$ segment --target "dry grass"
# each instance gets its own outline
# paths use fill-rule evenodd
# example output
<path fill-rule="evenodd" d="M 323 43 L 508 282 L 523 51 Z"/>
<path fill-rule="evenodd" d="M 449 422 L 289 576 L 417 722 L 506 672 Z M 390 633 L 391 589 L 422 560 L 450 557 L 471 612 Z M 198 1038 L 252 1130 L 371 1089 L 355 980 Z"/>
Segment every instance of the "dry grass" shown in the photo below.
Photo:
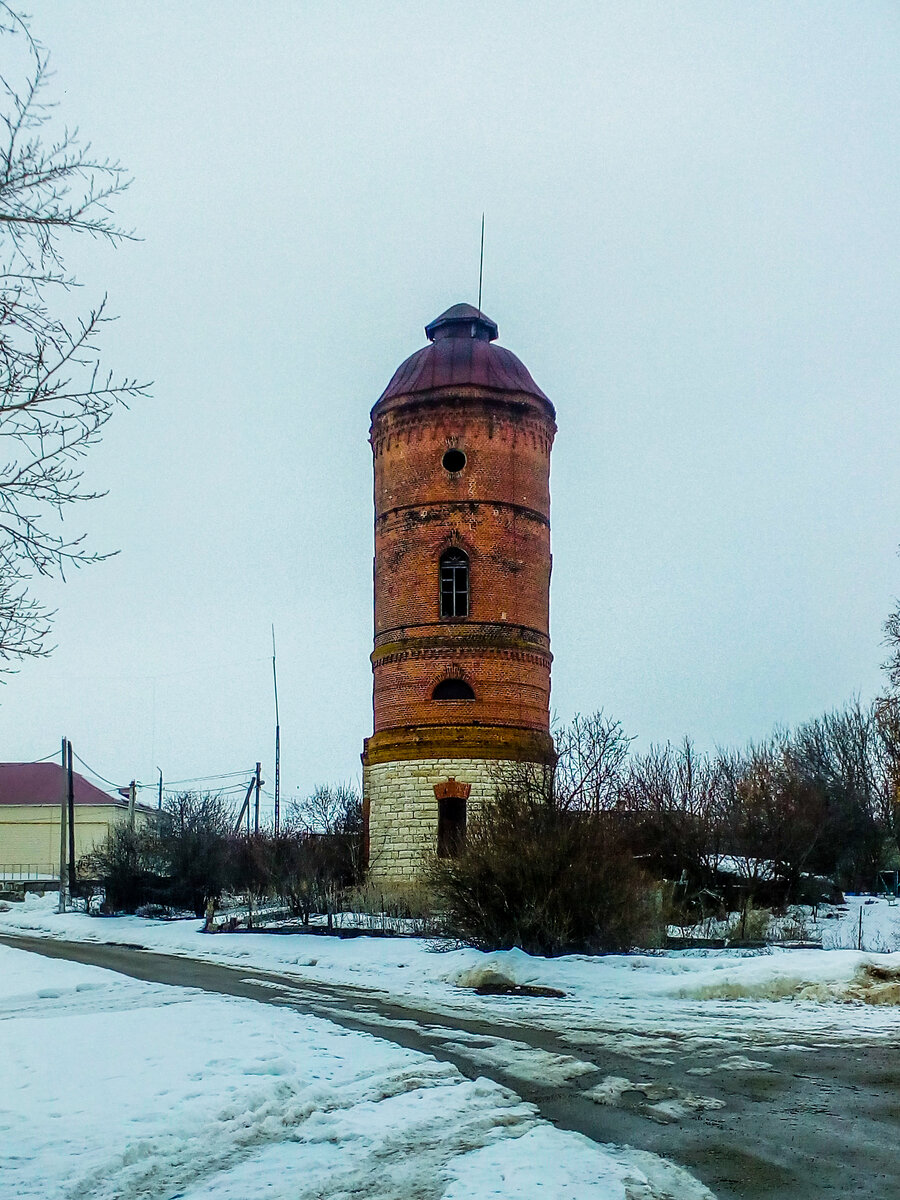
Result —
<path fill-rule="evenodd" d="M 780 1001 L 789 1000 L 822 1003 L 860 1003 L 883 1006 L 900 1005 L 900 968 L 871 963 L 862 963 L 850 979 L 831 982 L 812 981 L 785 976 L 754 983 L 731 981 L 680 991 L 679 995 L 684 998 L 715 1000 L 759 1000 Z"/>

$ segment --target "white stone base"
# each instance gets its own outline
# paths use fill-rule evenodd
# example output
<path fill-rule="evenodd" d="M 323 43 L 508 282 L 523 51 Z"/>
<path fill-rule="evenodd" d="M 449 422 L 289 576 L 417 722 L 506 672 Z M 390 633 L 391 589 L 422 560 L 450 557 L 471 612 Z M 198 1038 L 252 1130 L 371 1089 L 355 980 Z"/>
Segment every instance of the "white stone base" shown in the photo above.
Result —
<path fill-rule="evenodd" d="M 439 758 L 423 760 L 405 760 L 374 764 L 364 767 L 363 778 L 364 797 L 369 801 L 369 880 L 376 882 L 411 882 L 422 875 L 424 861 L 437 850 L 438 805 L 433 786 L 452 778 L 472 786 L 466 808 L 467 823 L 475 817 L 484 801 L 495 793 L 498 781 L 521 768 L 521 764 L 503 760 Z"/>

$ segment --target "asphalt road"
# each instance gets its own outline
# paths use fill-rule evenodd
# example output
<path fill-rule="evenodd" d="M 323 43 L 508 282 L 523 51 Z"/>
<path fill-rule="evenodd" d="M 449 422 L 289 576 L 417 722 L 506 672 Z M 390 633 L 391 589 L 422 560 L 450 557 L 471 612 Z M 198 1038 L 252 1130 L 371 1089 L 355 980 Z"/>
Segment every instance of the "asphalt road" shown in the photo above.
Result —
<path fill-rule="evenodd" d="M 470 1020 L 393 1001 L 367 991 L 311 984 L 280 975 L 159 954 L 130 946 L 67 942 L 2 935 L 0 941 L 50 957 L 69 959 L 117 971 L 133 978 L 250 998 L 262 1003 L 287 1005 L 451 1062 L 467 1077 L 489 1076 L 537 1106 L 543 1118 L 603 1143 L 626 1144 L 661 1155 L 686 1167 L 722 1200 L 900 1200 L 900 1048 L 882 1043 L 804 1046 L 801 1034 L 790 1047 L 731 1045 L 731 1051 L 765 1058 L 766 1070 L 706 1071 L 690 1046 L 649 1061 L 611 1048 L 609 1035 L 593 1040 L 582 1027 L 574 1049 L 572 1040 L 516 1019 Z M 587 1093 L 611 1078 L 630 1082 L 610 1103 L 599 1103 Z M 541 1063 L 562 1062 L 562 1070 L 541 1070 Z M 580 1059 L 566 1079 L 565 1062 Z"/>

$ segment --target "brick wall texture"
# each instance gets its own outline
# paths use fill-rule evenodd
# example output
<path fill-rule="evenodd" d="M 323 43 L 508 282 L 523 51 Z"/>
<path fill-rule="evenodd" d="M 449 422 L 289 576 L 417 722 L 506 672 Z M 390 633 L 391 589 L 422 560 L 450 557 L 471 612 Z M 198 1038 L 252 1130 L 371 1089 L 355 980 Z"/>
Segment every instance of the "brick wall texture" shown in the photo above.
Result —
<path fill-rule="evenodd" d="M 550 449 L 555 426 L 549 407 L 533 396 L 489 396 L 472 388 L 458 389 L 452 396 L 428 394 L 374 409 L 371 436 L 375 468 L 375 640 L 373 656 L 375 731 L 459 721 L 463 705 L 465 721 L 475 724 L 548 730 L 550 685 L 549 592 L 551 565 L 549 510 Z M 442 552 L 455 547 L 467 553 L 470 565 L 470 609 L 466 619 L 441 619 L 439 565 Z M 452 675 L 466 679 L 475 693 L 475 701 L 432 701 L 435 684 Z M 461 449 L 467 458 L 464 470 L 451 474 L 442 467 L 442 457 L 448 448 Z"/>

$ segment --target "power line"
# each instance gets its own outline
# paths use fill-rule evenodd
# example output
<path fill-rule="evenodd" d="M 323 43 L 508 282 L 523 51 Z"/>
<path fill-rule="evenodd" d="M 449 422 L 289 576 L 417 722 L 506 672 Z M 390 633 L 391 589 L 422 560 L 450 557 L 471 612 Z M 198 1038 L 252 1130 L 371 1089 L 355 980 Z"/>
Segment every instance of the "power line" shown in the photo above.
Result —
<path fill-rule="evenodd" d="M 217 790 L 221 792 L 233 792 L 235 787 L 243 787 L 242 779 L 246 779 L 247 773 L 245 769 L 240 775 L 235 775 L 233 779 L 229 781 L 224 781 L 218 786 Z M 173 792 L 179 789 L 173 785 L 165 784 L 166 792 Z M 158 787 L 158 784 L 145 784 L 144 787 Z"/>
<path fill-rule="evenodd" d="M 167 785 L 164 789 L 164 794 L 177 795 L 176 788 L 183 785 L 230 780 L 234 783 L 223 783 L 216 789 L 223 795 L 242 792 L 245 786 L 243 782 L 249 772 L 244 770 L 183 779 L 166 781 Z M 108 786 L 118 791 L 121 785 L 107 778 L 88 764 L 73 751 L 74 758 L 93 776 Z M 136 782 L 138 788 L 157 790 L 158 784 Z M 43 758 L 35 761 L 42 762 L 56 757 L 56 752 Z"/>
<path fill-rule="evenodd" d="M 242 794 L 245 790 L 245 785 L 240 783 L 217 791 L 215 795 L 226 800 Z M 176 790 L 168 790 L 164 789 L 164 797 L 167 799 L 173 798 L 177 799 L 184 794 Z"/>
<path fill-rule="evenodd" d="M 54 750 L 49 754 L 43 757 L 38 759 L 32 760 L 33 763 L 42 763 L 59 757 L 59 750 Z"/>
<path fill-rule="evenodd" d="M 214 774 L 198 777 L 166 781 L 170 786 L 174 786 L 211 781 L 221 779 L 238 778 L 236 777 L 244 778 L 248 775 L 248 770 L 243 770 L 225 773 Z"/>
<path fill-rule="evenodd" d="M 108 779 L 103 776 L 88 764 L 78 755 L 73 752 L 73 755 L 81 765 L 98 779 L 113 788 L 117 789 L 122 786 Z"/>

